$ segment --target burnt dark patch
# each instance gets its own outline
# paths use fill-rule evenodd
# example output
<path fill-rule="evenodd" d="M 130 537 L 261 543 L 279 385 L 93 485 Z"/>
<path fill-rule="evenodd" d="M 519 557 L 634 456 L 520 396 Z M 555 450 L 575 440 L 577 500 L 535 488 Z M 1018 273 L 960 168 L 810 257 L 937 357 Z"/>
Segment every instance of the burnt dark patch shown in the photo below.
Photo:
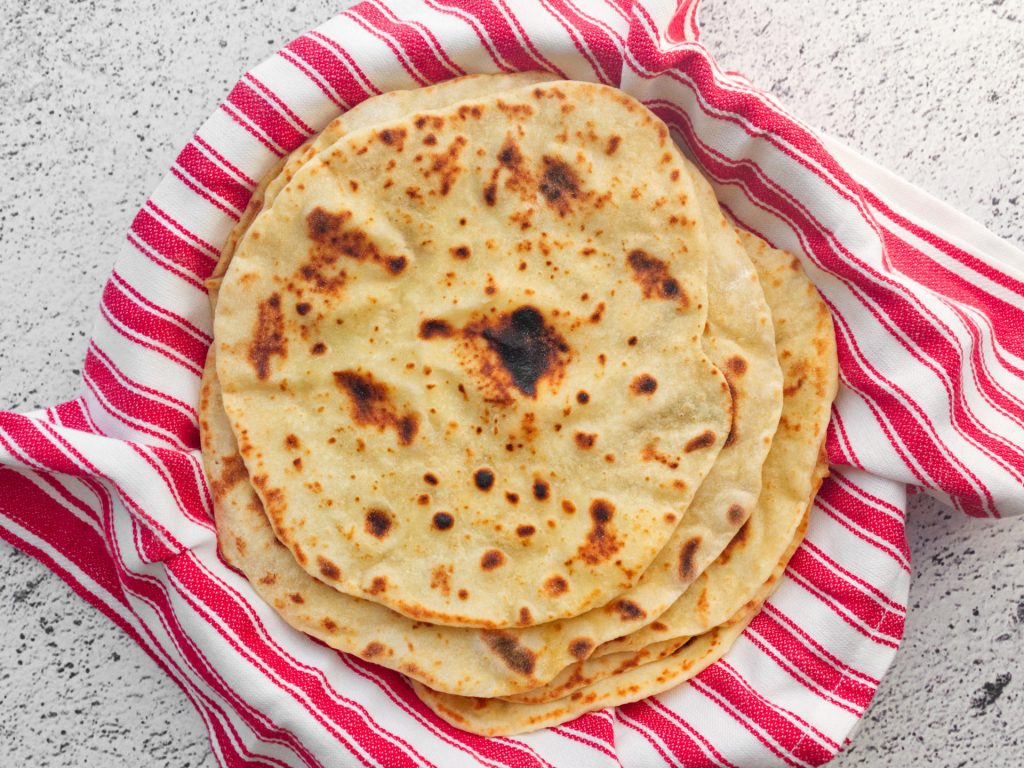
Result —
<path fill-rule="evenodd" d="M 725 378 L 730 397 L 730 427 L 722 448 L 730 447 L 737 438 L 737 423 L 736 425 L 738 393 L 732 381 L 732 374 L 726 373 Z"/>
<path fill-rule="evenodd" d="M 716 561 L 722 564 L 728 563 L 734 551 L 744 545 L 749 536 L 750 524 L 748 519 L 739 529 L 730 541 L 723 549 Z"/>
<path fill-rule="evenodd" d="M 564 160 L 546 154 L 542 159 L 543 167 L 539 189 L 547 201 L 557 212 L 562 217 L 570 211 L 571 201 L 580 199 L 582 195 L 581 180 L 575 169 Z"/>
<path fill-rule="evenodd" d="M 509 633 L 495 630 L 486 630 L 481 633 L 484 641 L 491 650 L 513 671 L 525 676 L 532 675 L 535 668 L 536 655 L 533 651 L 519 643 L 515 636 Z"/>
<path fill-rule="evenodd" d="M 299 275 L 307 282 L 312 284 L 313 290 L 322 293 L 336 293 L 343 287 L 347 279 L 347 273 L 339 264 L 342 258 L 363 262 L 369 261 L 380 265 L 392 275 L 399 275 L 406 269 L 408 262 L 404 255 L 384 254 L 370 236 L 362 230 L 348 225 L 351 215 L 348 211 L 332 213 L 318 206 L 307 216 L 307 231 L 312 242 L 309 253 L 309 261 L 300 268 Z"/>
<path fill-rule="evenodd" d="M 747 361 L 742 357 L 737 355 L 731 357 L 726 363 L 726 367 L 729 372 L 737 376 L 742 375 L 747 371 L 748 365 Z"/>
<path fill-rule="evenodd" d="M 284 331 L 284 317 L 279 293 L 274 293 L 258 305 L 256 322 L 248 352 L 248 358 L 254 369 L 258 378 L 265 381 L 270 375 L 271 359 L 276 356 L 287 358 L 287 341 Z"/>
<path fill-rule="evenodd" d="M 650 375 L 645 373 L 633 379 L 630 386 L 631 391 L 637 395 L 650 395 L 654 393 L 658 386 L 656 379 Z"/>
<path fill-rule="evenodd" d="M 577 638 L 570 642 L 568 647 L 571 655 L 578 660 L 583 660 L 587 658 L 595 647 L 594 641 L 589 638 Z"/>
<path fill-rule="evenodd" d="M 429 124 L 430 128 L 437 130 L 441 129 L 445 123 L 445 118 L 437 115 L 426 117 L 418 117 L 415 122 L 417 128 L 421 128 L 425 125 Z"/>
<path fill-rule="evenodd" d="M 407 133 L 404 128 L 397 128 L 395 129 L 389 128 L 381 131 L 377 134 L 379 139 L 386 145 L 399 150 L 403 148 Z"/>
<path fill-rule="evenodd" d="M 614 506 L 606 500 L 598 499 L 593 502 L 590 509 L 591 516 L 595 523 L 603 525 L 609 522 L 612 518 L 614 511 Z"/>
<path fill-rule="evenodd" d="M 373 641 L 366 646 L 363 650 L 362 655 L 364 658 L 371 659 L 379 656 L 385 653 L 386 647 L 379 642 Z"/>
<path fill-rule="evenodd" d="M 532 622 L 532 615 L 528 607 L 524 606 L 519 609 L 519 617 L 518 621 L 519 625 L 524 626 L 529 626 Z"/>
<path fill-rule="evenodd" d="M 428 319 L 421 322 L 419 330 L 419 337 L 426 340 L 437 338 L 448 338 L 452 336 L 454 330 L 450 323 L 442 319 Z"/>
<path fill-rule="evenodd" d="M 495 479 L 494 473 L 490 469 L 482 468 L 475 471 L 474 476 L 474 483 L 478 489 L 485 491 L 489 491 L 493 486 Z"/>
<path fill-rule="evenodd" d="M 521 153 L 518 147 L 511 139 L 507 139 L 498 153 L 498 160 L 501 165 L 510 170 L 515 170 L 521 166 L 523 158 Z"/>
<path fill-rule="evenodd" d="M 236 454 L 226 459 L 222 466 L 219 477 L 212 482 L 211 489 L 215 500 L 223 499 L 226 493 L 239 482 L 248 479 L 249 475 L 241 455 Z"/>
<path fill-rule="evenodd" d="M 469 141 L 463 136 L 457 136 L 444 151 L 434 154 L 428 154 L 429 164 L 422 174 L 427 178 L 439 177 L 438 191 L 443 197 L 448 194 L 464 167 L 459 162 L 461 152 Z"/>
<path fill-rule="evenodd" d="M 710 447 L 715 443 L 716 437 L 715 433 L 710 430 L 706 430 L 685 444 L 684 451 L 688 453 L 698 450 Z"/>
<path fill-rule="evenodd" d="M 746 517 L 746 512 L 743 507 L 738 504 L 731 504 L 727 511 L 727 518 L 730 524 L 735 525 L 739 525 Z"/>
<path fill-rule="evenodd" d="M 436 486 L 439 482 L 438 478 L 432 473 L 424 473 L 423 479 L 427 484 Z"/>
<path fill-rule="evenodd" d="M 372 579 L 368 590 L 369 594 L 376 595 L 386 592 L 387 588 L 387 581 L 386 577 L 378 576 Z"/>
<path fill-rule="evenodd" d="M 647 614 L 638 604 L 630 600 L 621 599 L 613 602 L 610 607 L 611 610 L 618 614 L 621 620 L 626 621 L 639 620 L 645 618 Z"/>
<path fill-rule="evenodd" d="M 492 169 L 490 177 L 490 186 L 495 188 L 504 174 L 503 185 L 505 189 L 518 194 L 524 203 L 529 203 L 536 195 L 537 183 L 534 175 L 528 167 L 514 139 L 508 135 L 497 155 L 498 164 Z M 532 225 L 533 208 L 527 207 L 517 211 L 510 216 L 511 221 L 519 225 L 522 230 L 530 229 Z"/>
<path fill-rule="evenodd" d="M 579 404 L 585 404 L 589 403 L 590 399 L 589 394 L 585 391 L 581 390 L 576 394 L 576 399 Z"/>
<path fill-rule="evenodd" d="M 546 481 L 539 479 L 534 481 L 532 488 L 534 498 L 540 501 L 544 501 L 548 499 L 550 495 L 550 486 Z"/>
<path fill-rule="evenodd" d="M 431 520 L 433 526 L 439 530 L 446 530 L 451 528 L 455 523 L 455 518 L 447 512 L 435 512 L 433 517 Z"/>
<path fill-rule="evenodd" d="M 337 213 L 330 213 L 318 205 L 307 217 L 307 228 L 309 236 L 316 242 L 322 242 L 338 231 L 351 216 L 351 212 L 345 211 Z"/>
<path fill-rule="evenodd" d="M 530 105 L 518 103 L 508 103 L 498 98 L 497 105 L 500 111 L 507 117 L 514 120 L 521 120 L 529 116 L 534 114 L 534 109 Z"/>
<path fill-rule="evenodd" d="M 492 549 L 487 551 L 482 555 L 480 563 L 483 570 L 491 571 L 505 563 L 505 555 L 500 550 Z"/>
<path fill-rule="evenodd" d="M 483 115 L 483 108 L 478 105 L 465 104 L 458 108 L 458 116 L 465 120 L 469 116 L 478 119 Z"/>
<path fill-rule="evenodd" d="M 585 562 L 591 565 L 596 565 L 611 558 L 621 547 L 621 543 L 610 528 L 616 506 L 606 499 L 595 499 L 590 505 L 590 514 L 593 524 L 587 535 L 584 544 L 578 549 L 578 556 Z"/>
<path fill-rule="evenodd" d="M 565 578 L 559 575 L 548 578 L 544 583 L 544 590 L 550 597 L 558 596 L 565 593 L 568 589 L 569 585 Z"/>
<path fill-rule="evenodd" d="M 515 505 L 519 502 L 519 494 L 512 492 L 506 492 L 505 495 L 507 501 L 512 504 Z"/>
<path fill-rule="evenodd" d="M 596 442 L 597 438 L 596 434 L 576 431 L 574 434 L 574 441 L 578 447 L 585 450 L 593 448 Z"/>
<path fill-rule="evenodd" d="M 784 387 L 783 392 L 784 396 L 791 397 L 797 393 L 801 389 L 805 382 L 807 377 L 802 375 L 800 375 L 794 382 L 789 384 Z"/>
<path fill-rule="evenodd" d="M 450 249 L 449 251 L 454 259 L 465 260 L 471 257 L 471 250 L 469 246 L 465 245 L 460 245 Z"/>
<path fill-rule="evenodd" d="M 392 527 L 393 521 L 391 515 L 385 510 L 377 508 L 372 508 L 366 512 L 365 519 L 365 531 L 379 540 L 388 535 Z"/>
<path fill-rule="evenodd" d="M 284 442 L 287 448 L 292 449 L 296 449 L 300 447 L 300 440 L 295 434 L 289 433 L 285 438 Z"/>
<path fill-rule="evenodd" d="M 311 309 L 311 305 L 307 302 L 298 302 L 295 306 L 296 312 L 300 315 L 305 316 Z"/>
<path fill-rule="evenodd" d="M 408 413 L 400 417 L 397 422 L 397 431 L 399 443 L 405 446 L 409 445 L 413 442 L 418 431 L 419 423 L 419 417 L 412 413 Z"/>
<path fill-rule="evenodd" d="M 328 579 L 337 580 L 340 578 L 340 570 L 337 565 L 321 556 L 317 556 L 317 563 L 320 574 Z"/>
<path fill-rule="evenodd" d="M 289 598 L 293 603 L 298 604 L 303 604 L 305 601 L 303 596 L 299 593 L 290 593 Z"/>
<path fill-rule="evenodd" d="M 316 342 L 310 349 L 310 353 L 315 356 L 319 356 L 325 354 L 327 350 L 326 344 L 322 342 Z"/>
<path fill-rule="evenodd" d="M 536 532 L 536 528 L 532 525 L 521 525 L 516 528 L 516 534 L 521 538 L 527 538 L 533 536 Z"/>
<path fill-rule="evenodd" d="M 394 429 L 400 445 L 407 446 L 413 442 L 418 431 L 419 417 L 414 413 L 399 414 L 390 397 L 390 388 L 382 382 L 376 381 L 372 374 L 351 370 L 333 372 L 336 385 L 348 396 L 350 403 L 350 416 L 355 423 L 364 426 L 373 426 L 382 432 L 388 429 Z"/>
<path fill-rule="evenodd" d="M 490 183 L 484 186 L 483 197 L 486 204 L 491 207 L 495 206 L 496 204 L 497 185 L 494 183 Z"/>
<path fill-rule="evenodd" d="M 683 582 L 688 583 L 692 581 L 698 575 L 696 569 L 696 556 L 700 548 L 701 540 L 700 536 L 695 536 L 686 541 L 680 551 L 678 566 L 678 573 L 679 577 Z"/>
<path fill-rule="evenodd" d="M 687 309 L 690 303 L 688 298 L 677 280 L 671 276 L 667 263 L 655 257 L 640 249 L 634 249 L 627 255 L 627 262 L 633 273 L 634 278 L 639 284 L 645 298 L 656 298 L 678 302 L 683 309 Z"/>
<path fill-rule="evenodd" d="M 621 142 L 621 137 L 617 135 L 612 135 L 608 140 L 605 150 L 607 155 L 613 155 L 617 150 Z"/>
<path fill-rule="evenodd" d="M 543 315 L 535 308 L 527 305 L 502 315 L 480 328 L 470 326 L 465 330 L 470 336 L 478 334 L 496 355 L 502 367 L 511 379 L 511 384 L 522 393 L 530 397 L 536 397 L 537 383 L 542 377 L 551 376 L 564 367 L 564 356 L 569 350 L 568 344 L 554 328 L 545 323 Z"/>
<path fill-rule="evenodd" d="M 657 443 L 656 440 L 645 445 L 640 453 L 640 458 L 647 462 L 656 462 L 664 465 L 670 469 L 679 469 L 679 461 L 678 457 L 670 456 L 657 450 Z"/>

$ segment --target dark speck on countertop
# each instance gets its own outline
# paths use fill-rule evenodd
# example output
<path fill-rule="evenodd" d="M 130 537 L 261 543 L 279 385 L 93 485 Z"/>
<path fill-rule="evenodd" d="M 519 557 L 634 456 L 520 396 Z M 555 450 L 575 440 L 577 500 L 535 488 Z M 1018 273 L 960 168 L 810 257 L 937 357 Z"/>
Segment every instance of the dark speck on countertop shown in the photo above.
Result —
<path fill-rule="evenodd" d="M 972 700 L 970 708 L 979 714 L 983 713 L 1002 696 L 1003 692 L 1012 679 L 1011 673 L 1001 673 L 991 682 L 986 682 Z"/>

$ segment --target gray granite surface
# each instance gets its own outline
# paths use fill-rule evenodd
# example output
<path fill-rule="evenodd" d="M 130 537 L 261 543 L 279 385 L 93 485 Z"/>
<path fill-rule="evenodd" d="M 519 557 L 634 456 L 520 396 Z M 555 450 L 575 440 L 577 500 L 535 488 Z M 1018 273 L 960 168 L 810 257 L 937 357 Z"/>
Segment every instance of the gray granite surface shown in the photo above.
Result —
<path fill-rule="evenodd" d="M 239 0 L 158 2 L 0 0 L 0 407 L 25 410 L 73 397 L 98 296 L 132 214 L 156 184 L 176 152 L 245 69 L 332 12 L 339 3 L 311 0 L 297 5 Z M 723 64 L 776 93 L 794 114 L 834 135 L 974 217 L 1018 246 L 1024 246 L 1024 2 L 1017 0 L 975 2 L 852 0 L 715 0 L 704 10 L 705 39 Z M 907 637 L 852 746 L 833 763 L 837 766 L 1022 766 L 1024 758 L 1024 523 L 968 521 L 925 499 L 912 504 L 908 534 L 915 563 Z M 180 690 L 126 637 L 33 559 L 0 544 L 0 766 L 214 766 L 203 725 Z"/>

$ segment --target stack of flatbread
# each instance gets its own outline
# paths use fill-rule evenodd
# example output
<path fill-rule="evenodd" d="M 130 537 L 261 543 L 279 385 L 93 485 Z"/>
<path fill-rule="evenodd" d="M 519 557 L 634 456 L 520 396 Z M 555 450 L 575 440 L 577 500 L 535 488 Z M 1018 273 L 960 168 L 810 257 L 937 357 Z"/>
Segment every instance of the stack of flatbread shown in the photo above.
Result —
<path fill-rule="evenodd" d="M 473 76 L 414 91 L 390 92 L 358 105 L 280 163 L 256 191 L 208 284 L 216 320 L 201 396 L 202 444 L 223 556 L 290 625 L 336 648 L 403 673 L 426 704 L 450 724 L 489 736 L 553 726 L 588 711 L 634 701 L 679 685 L 724 654 L 768 595 L 803 534 L 810 505 L 827 468 L 821 449 L 838 378 L 831 316 L 796 259 L 737 229 L 723 217 L 710 186 L 672 142 L 667 127 L 638 101 L 613 88 L 529 74 Z"/>

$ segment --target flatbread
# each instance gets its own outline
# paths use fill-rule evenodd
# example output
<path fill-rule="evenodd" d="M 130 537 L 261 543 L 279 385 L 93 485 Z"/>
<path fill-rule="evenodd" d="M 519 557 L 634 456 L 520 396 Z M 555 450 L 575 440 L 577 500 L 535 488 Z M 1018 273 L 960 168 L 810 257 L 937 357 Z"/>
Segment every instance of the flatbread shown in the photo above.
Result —
<path fill-rule="evenodd" d="M 764 466 L 764 482 L 761 496 L 750 519 L 719 557 L 671 608 L 660 616 L 657 628 L 653 624 L 597 649 L 594 655 L 613 654 L 635 651 L 668 638 L 703 633 L 733 614 L 748 598 L 789 542 L 803 515 L 808 498 L 813 498 L 828 468 L 823 458 L 825 435 L 838 384 L 838 361 L 831 315 L 795 256 L 772 248 L 756 236 L 739 229 L 736 233 L 757 269 L 763 289 L 773 312 L 777 346 L 784 374 L 785 394 L 779 428 Z"/>
<path fill-rule="evenodd" d="M 302 166 L 347 133 L 359 129 L 400 118 L 415 110 L 437 109 L 465 99 L 558 79 L 548 73 L 536 71 L 503 74 L 469 75 L 415 90 L 398 90 L 385 93 L 362 102 L 331 121 L 321 132 L 278 161 L 256 187 L 244 212 L 229 234 L 211 278 L 223 277 L 238 245 L 257 215 L 265 208 L 271 207 L 278 194 Z"/>
<path fill-rule="evenodd" d="M 680 588 L 674 594 L 679 597 L 733 539 L 733 534 L 745 525 L 761 491 L 762 465 L 769 450 L 782 407 L 782 373 L 775 351 L 775 332 L 757 274 L 732 225 L 722 215 L 709 182 L 687 161 L 694 180 L 702 216 L 707 225 L 713 257 L 709 270 L 709 314 L 704 343 L 713 362 L 725 372 L 734 396 L 735 417 L 729 440 L 701 488 L 672 541 L 630 595 L 643 594 L 643 584 L 658 582 L 659 569 L 674 570 L 675 579 L 664 578 Z M 560 698 L 601 679 L 671 653 L 698 632 L 677 631 L 660 610 L 652 621 L 634 631 L 642 640 L 627 639 L 600 646 L 590 658 L 574 663 L 543 687 L 507 697 L 511 701 L 538 703 Z M 737 612 L 742 600 L 726 603 L 734 607 L 702 630 L 718 625 Z M 778 549 L 767 548 L 759 554 L 769 565 L 778 560 Z M 760 582 L 746 585 L 753 594 Z M 760 331 L 761 337 L 752 335 L 752 327 Z"/>
<path fill-rule="evenodd" d="M 452 683 L 453 670 L 430 674 L 427 683 L 454 692 L 497 695 L 536 686 L 602 642 L 653 620 L 718 552 L 746 516 L 737 517 L 736 506 L 750 507 L 761 477 L 756 465 L 766 452 L 781 401 L 781 373 L 774 358 L 774 339 L 766 306 L 751 265 L 730 235 L 727 241 L 712 231 L 712 250 L 725 254 L 714 261 L 709 291 L 723 295 L 710 304 L 709 324 L 725 342 L 704 338 L 715 360 L 724 370 L 734 391 L 735 410 L 729 447 L 723 451 L 669 545 L 658 557 L 662 567 L 650 567 L 637 586 L 605 611 L 595 610 L 583 616 L 536 629 L 512 630 L 508 633 L 537 659 L 530 674 L 494 662 L 494 648 L 470 633 L 459 639 L 446 632 L 435 639 L 426 655 L 428 669 L 447 668 L 443 660 L 484 652 L 482 669 L 470 669 L 460 682 Z M 232 434 L 214 436 L 222 448 L 221 464 L 234 466 L 229 483 L 215 483 L 222 492 L 217 496 L 218 522 L 225 557 L 252 577 L 264 599 L 280 608 L 290 623 L 341 649 L 357 653 L 379 641 L 374 632 L 336 637 L 322 629 L 335 623 L 332 616 L 350 617 L 345 623 L 368 627 L 389 614 L 370 611 L 365 616 L 351 606 L 354 599 L 320 589 L 314 580 L 302 574 L 314 587 L 311 594 L 303 593 L 305 582 L 278 546 L 265 559 L 260 556 L 272 541 L 268 523 L 252 511 L 260 502 L 245 486 L 246 479 Z M 276 193 L 301 165 L 294 160 L 302 154 L 308 162 L 312 147 L 324 147 L 329 133 L 337 138 L 346 130 L 357 130 L 375 115 L 414 111 L 417 106 L 444 104 L 446 92 L 463 96 L 477 95 L 510 85 L 510 79 L 537 75 L 465 77 L 425 89 L 392 92 L 365 103 L 330 124 L 326 131 L 281 163 L 256 189 L 247 212 L 229 239 L 215 275 L 226 273 L 234 248 L 259 210 L 272 205 Z M 578 670 L 571 675 L 577 687 L 601 669 L 601 676 L 666 655 L 685 642 L 681 638 L 589 664 L 585 679 Z M 204 426 L 208 432 L 210 423 L 230 431 L 225 421 L 207 413 L 221 409 L 216 383 L 204 400 Z M 702 217 L 726 227 L 712 195 L 702 198 Z M 407 670 L 415 668 L 416 657 L 393 657 L 391 666 Z M 574 664 L 555 681 L 556 686 L 581 665 Z M 209 283 L 213 295 L 221 282 L 215 278 Z M 689 567 L 679 568 L 685 551 Z M 746 474 L 737 477 L 736 465 Z M 486 682 L 496 672 L 498 680 Z"/>
<path fill-rule="evenodd" d="M 575 668 L 563 672 L 554 684 L 515 697 L 515 701 L 470 699 L 436 692 L 414 683 L 416 692 L 439 716 L 463 729 L 485 735 L 520 733 L 564 722 L 582 713 L 645 698 L 682 682 L 726 652 L 739 633 L 734 628 L 749 619 L 767 596 L 802 537 L 810 507 L 827 468 L 823 445 L 831 404 L 837 390 L 838 366 L 831 316 L 796 257 L 772 248 L 755 236 L 741 231 L 737 234 L 755 265 L 773 316 L 777 347 L 785 385 L 780 427 L 765 463 L 762 494 L 742 533 L 680 600 L 653 624 L 605 646 Z M 671 656 L 600 680 L 601 658 L 622 659 L 688 635 L 699 635 Z M 575 671 L 580 678 L 594 677 L 597 681 L 579 689 L 571 682 Z M 552 700 L 550 693 L 571 693 Z"/>
<path fill-rule="evenodd" d="M 515 735 L 558 725 L 588 712 L 638 701 L 671 689 L 691 679 L 723 656 L 731 647 L 776 588 L 788 562 L 801 543 L 806 526 L 806 516 L 767 579 L 754 590 L 749 601 L 725 622 L 687 641 L 674 654 L 636 666 L 627 666 L 619 673 L 573 691 L 570 695 L 537 703 L 521 703 L 497 699 L 480 699 L 439 693 L 416 681 L 411 682 L 414 691 L 427 706 L 445 721 L 463 730 L 486 736 Z"/>
<path fill-rule="evenodd" d="M 709 277 L 709 325 L 703 340 L 715 363 L 724 371 L 733 392 L 734 412 L 730 438 L 672 538 L 636 586 L 616 599 L 611 605 L 555 625 L 550 641 L 541 641 L 540 633 L 511 630 L 510 634 L 550 662 L 564 666 L 578 660 L 580 650 L 589 644 L 599 644 L 654 621 L 722 549 L 745 519 L 760 489 L 760 468 L 781 408 L 781 373 L 776 360 L 770 316 L 754 270 L 720 213 L 708 185 L 690 165 L 697 185 L 702 217 L 708 222 L 711 248 L 716 254 Z M 412 112 L 418 107 L 442 105 L 447 94 L 467 97 L 482 95 L 510 85 L 510 79 L 537 76 L 537 72 L 510 76 L 472 76 L 413 91 L 394 91 L 365 103 L 332 122 L 308 147 L 325 147 L 328 133 L 337 138 L 345 131 L 367 127 L 366 120 Z M 256 212 L 271 205 L 277 193 L 301 165 L 290 159 L 275 170 L 279 176 L 265 179 L 254 193 L 250 208 L 231 236 L 218 265 L 218 274 L 226 271 L 235 244 L 244 235 Z M 650 660 L 649 651 L 630 659 L 624 657 L 614 665 L 601 662 L 603 670 Z M 576 637 L 575 656 L 566 656 L 563 637 Z M 537 676 L 551 675 L 547 665 L 538 665 Z M 311 159 L 310 150 L 302 149 L 293 155 Z M 563 649 L 550 657 L 550 642 Z M 515 682 L 518 690 L 526 683 L 521 677 Z M 351 644 L 343 643 L 337 647 L 351 651 Z M 244 493 L 238 502 L 250 503 Z M 322 613 L 329 615 L 329 607 L 324 604 Z M 475 651 L 479 647 L 471 644 L 466 650 Z M 234 535 L 245 536 L 245 527 Z"/>
<path fill-rule="evenodd" d="M 631 99 L 611 89 L 576 82 L 535 87 L 348 135 L 300 169 L 242 241 L 224 283 L 214 331 L 225 403 L 249 470 L 277 533 L 307 571 L 336 588 L 431 622 L 496 627 L 539 624 L 605 604 L 635 583 L 669 538 L 728 435 L 731 408 L 727 385 L 698 344 L 704 324 L 707 250 L 691 200 L 693 191 L 660 123 Z M 539 343 L 546 366 L 538 379 L 513 360 L 524 337 Z M 435 167 L 464 152 L 468 163 L 483 163 L 496 181 Z M 646 447 L 657 440 L 678 450 L 678 461 L 641 463 Z M 585 163 L 557 143 L 577 129 L 585 147 Z M 599 113 L 615 132 L 598 133 L 590 116 Z M 636 173 L 645 155 L 661 174 Z M 490 471 L 494 486 L 476 483 L 478 468 Z M 571 107 L 553 120 L 545 102 Z M 614 219 L 594 215 L 602 206 L 615 207 Z M 393 154 L 406 163 L 382 174 Z M 514 112 L 517 135 L 503 133 Z M 513 220 L 525 235 L 511 236 Z"/>
<path fill-rule="evenodd" d="M 215 372 L 215 350 L 210 350 L 200 395 L 200 428 L 204 465 L 211 484 L 220 551 L 225 560 L 244 574 L 258 595 L 290 625 L 337 649 L 399 671 L 438 690 L 461 694 L 485 696 L 505 695 L 534 688 L 555 677 L 564 667 L 588 655 L 600 639 L 614 637 L 615 625 L 604 612 L 593 612 L 589 619 L 577 618 L 571 628 L 560 622 L 528 628 L 500 631 L 434 625 L 410 619 L 381 605 L 341 593 L 307 574 L 277 538 L 251 485 L 222 402 Z"/>

